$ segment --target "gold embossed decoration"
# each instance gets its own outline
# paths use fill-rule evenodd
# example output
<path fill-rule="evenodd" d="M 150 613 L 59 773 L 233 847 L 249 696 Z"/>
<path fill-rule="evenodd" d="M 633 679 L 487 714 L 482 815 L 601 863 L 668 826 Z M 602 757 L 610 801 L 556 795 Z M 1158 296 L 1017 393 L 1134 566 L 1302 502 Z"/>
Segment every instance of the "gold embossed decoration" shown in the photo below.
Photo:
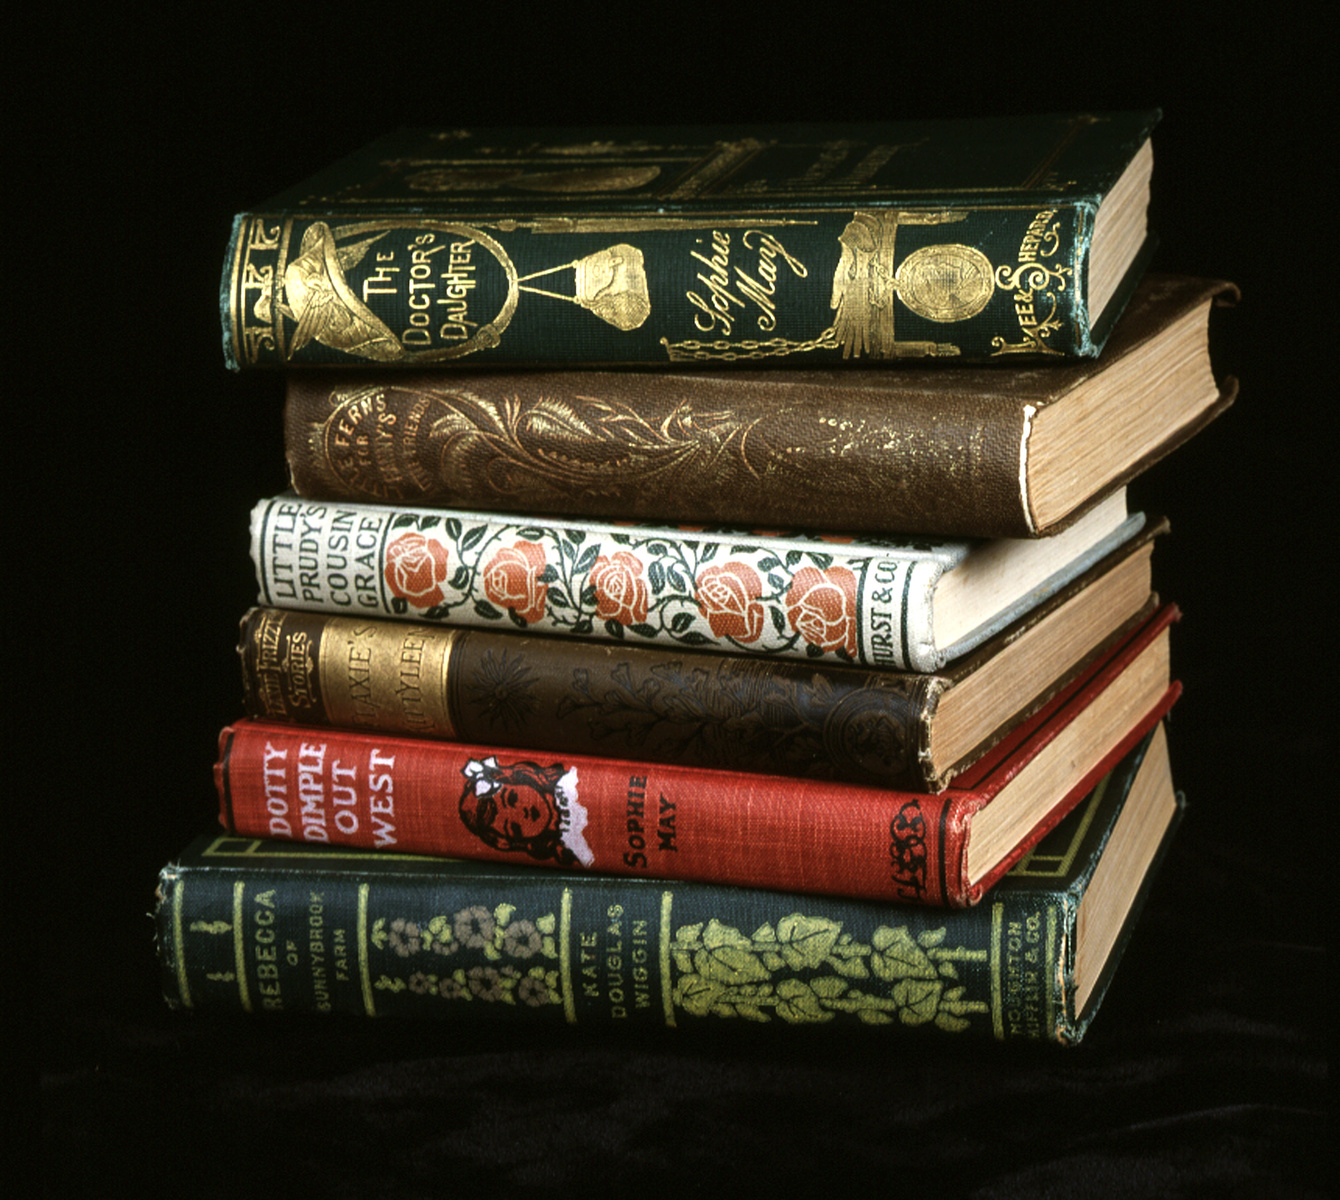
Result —
<path fill-rule="evenodd" d="M 574 272 L 576 296 L 568 296 L 531 287 L 522 287 L 521 290 L 578 304 L 620 331 L 626 332 L 641 326 L 650 314 L 651 308 L 642 250 L 622 242 L 563 265 L 521 277 L 522 282 L 571 268 Z"/>
<path fill-rule="evenodd" d="M 952 356 L 960 353 L 957 345 L 923 340 L 899 340 L 895 334 L 895 298 L 900 299 L 915 314 L 940 323 L 964 320 L 982 311 L 994 291 L 993 268 L 982 252 L 960 244 L 931 245 L 913 251 L 895 270 L 897 235 L 900 226 L 950 224 L 965 219 L 964 211 L 928 212 L 888 210 L 877 212 L 857 211 L 838 239 L 843 248 L 834 278 L 831 301 L 834 312 L 833 334 L 845 358 L 866 355 L 874 359 L 927 356 Z"/>
<path fill-rule="evenodd" d="M 333 228 L 322 221 L 313 222 L 303 233 L 299 254 L 282 269 L 282 301 L 274 307 L 277 314 L 296 323 L 287 352 L 290 359 L 312 340 L 352 356 L 384 362 L 441 361 L 497 346 L 515 311 L 519 296 L 516 268 L 500 243 L 480 230 L 452 223 L 426 219 L 408 224 L 392 220 L 377 220 Z M 370 248 L 388 235 L 405 229 L 431 238 L 443 233 L 459 240 L 462 249 L 478 246 L 495 260 L 507 288 L 503 303 L 495 315 L 457 343 L 420 350 L 409 348 L 359 295 L 346 274 L 361 263 Z"/>
<path fill-rule="evenodd" d="M 977 315 L 988 303 L 994 291 L 992 264 L 980 250 L 961 244 L 941 244 L 923 247 L 910 254 L 898 268 L 894 281 L 900 299 L 916 314 L 926 319 L 942 323 L 964 320 Z"/>
<path fill-rule="evenodd" d="M 355 243 L 338 246 L 329 225 L 317 221 L 304 231 L 299 254 L 283 271 L 285 305 L 279 310 L 297 322 L 289 350 L 291 356 L 313 339 L 339 350 L 378 361 L 394 361 L 404 356 L 404 350 L 392 332 L 357 296 L 347 282 L 345 271 L 359 263 L 369 247 L 385 234 L 380 233 Z"/>

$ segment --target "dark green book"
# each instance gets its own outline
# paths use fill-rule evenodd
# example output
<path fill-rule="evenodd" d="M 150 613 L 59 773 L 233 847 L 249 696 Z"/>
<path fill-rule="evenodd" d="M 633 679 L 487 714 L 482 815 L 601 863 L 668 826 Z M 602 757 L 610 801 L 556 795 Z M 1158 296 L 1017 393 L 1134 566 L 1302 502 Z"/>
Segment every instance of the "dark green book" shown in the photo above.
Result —
<path fill-rule="evenodd" d="M 1147 139 L 1160 114 L 1153 111 L 833 126 L 416 130 L 394 133 L 236 219 L 222 284 L 225 355 L 231 367 L 377 364 L 386 367 L 524 365 L 779 364 L 804 367 L 936 357 L 964 361 L 1096 356 L 1153 248 L 1146 226 L 1152 156 Z"/>
<path fill-rule="evenodd" d="M 793 1025 L 920 1027 L 1010 1039 L 1077 1043 L 1097 1008 L 1182 807 L 1173 789 L 1161 724 L 974 909 L 938 910 L 728 887 L 531 869 L 487 863 L 347 852 L 226 837 L 201 838 L 160 874 L 156 923 L 165 994 L 172 1007 L 208 1011 L 336 1013 L 453 1019 L 524 1018 L 557 1024 L 632 1024 L 682 1028 L 725 1021 Z"/>

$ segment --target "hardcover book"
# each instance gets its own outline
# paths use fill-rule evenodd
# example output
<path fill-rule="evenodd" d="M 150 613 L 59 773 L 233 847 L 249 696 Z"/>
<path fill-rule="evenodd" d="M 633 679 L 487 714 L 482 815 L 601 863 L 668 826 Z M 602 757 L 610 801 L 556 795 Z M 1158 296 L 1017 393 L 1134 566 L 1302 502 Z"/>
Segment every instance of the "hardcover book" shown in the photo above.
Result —
<path fill-rule="evenodd" d="M 926 540 L 660 526 L 302 500 L 289 494 L 263 501 L 252 511 L 251 550 L 263 605 L 310 611 L 384 617 L 691 648 L 714 647 L 743 653 L 927 672 L 961 657 L 1047 598 L 1139 531 L 1144 517 L 1127 515 L 1124 491 L 1114 494 L 1059 534 L 1047 539 Z"/>
<path fill-rule="evenodd" d="M 983 646 L 940 672 L 924 674 L 616 643 L 265 608 L 252 609 L 242 620 L 239 646 L 246 711 L 251 717 L 312 725 L 323 724 L 451 740 L 936 791 L 1073 680 L 1089 674 L 1154 606 L 1150 566 L 1153 536 L 1167 525 L 1159 521 Z"/>
<path fill-rule="evenodd" d="M 863 1026 L 1075 1044 L 1085 1034 L 1106 990 L 1182 807 L 1173 789 L 1164 730 L 1160 724 L 976 908 L 949 911 L 693 883 L 675 883 L 572 871 L 538 872 L 492 862 L 434 860 L 229 837 L 201 838 L 160 874 L 155 920 L 164 992 L 170 1006 L 199 1012 L 314 1013 L 459 1020 L 522 1019 L 580 1026 L 629 1023 L 684 1030 L 732 1021 L 779 1026 Z"/>
<path fill-rule="evenodd" d="M 1096 355 L 1148 257 L 1149 136 L 1157 111 L 832 126 L 400 131 L 236 218 L 222 283 L 225 356 L 231 367 L 377 364 L 387 367 L 744 362 L 812 366 L 929 357 L 1010 361 Z"/>
<path fill-rule="evenodd" d="M 1156 275 L 1141 283 L 1100 360 L 999 369 L 986 365 L 951 371 L 916 365 L 897 371 L 491 371 L 465 375 L 436 372 L 289 372 L 285 413 L 287 454 L 294 491 L 309 498 L 612 518 L 951 535 L 1027 537 L 1049 534 L 1197 432 L 1232 402 L 1237 381 L 1215 382 L 1206 338 L 1211 306 L 1237 296 L 1227 283 Z"/>
<path fill-rule="evenodd" d="M 1179 689 L 1169 681 L 1168 626 L 1177 613 L 1170 606 L 1150 621 L 1083 688 L 1021 725 L 939 795 L 719 770 L 643 763 L 247 720 L 223 730 L 216 773 L 222 825 L 232 834 L 640 875 L 955 906 L 975 903 L 1171 707 Z"/>

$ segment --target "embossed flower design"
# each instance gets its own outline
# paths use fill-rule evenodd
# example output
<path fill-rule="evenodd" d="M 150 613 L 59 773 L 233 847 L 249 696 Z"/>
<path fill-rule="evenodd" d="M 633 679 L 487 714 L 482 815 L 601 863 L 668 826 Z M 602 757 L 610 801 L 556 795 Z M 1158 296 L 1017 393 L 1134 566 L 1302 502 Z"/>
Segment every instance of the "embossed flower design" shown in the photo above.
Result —
<path fill-rule="evenodd" d="M 448 576 L 448 549 L 442 543 L 416 532 L 402 534 L 388 547 L 384 573 L 386 581 L 393 594 L 416 608 L 427 609 L 441 603 L 445 597 L 442 586 Z"/>
<path fill-rule="evenodd" d="M 539 952 L 543 944 L 542 936 L 534 923 L 528 920 L 517 920 L 510 923 L 503 931 L 503 952 L 516 958 L 527 958 Z"/>
<path fill-rule="evenodd" d="M 496 927 L 494 916 L 488 909 L 481 906 L 475 906 L 456 912 L 454 920 L 454 933 L 457 941 L 469 948 L 481 948 L 492 943 Z"/>
<path fill-rule="evenodd" d="M 591 571 L 591 580 L 596 592 L 598 617 L 626 626 L 646 623 L 650 601 L 648 584 L 643 572 L 643 564 L 635 555 L 626 551 L 619 551 L 610 556 L 599 556 Z"/>
<path fill-rule="evenodd" d="M 765 613 L 760 600 L 763 588 L 761 577 L 751 566 L 740 562 L 730 562 L 724 565 L 708 567 L 697 576 L 695 597 L 699 608 L 708 621 L 713 635 L 719 638 L 729 638 L 745 643 L 755 642 L 763 632 Z"/>
<path fill-rule="evenodd" d="M 855 620 L 857 583 L 855 574 L 847 567 L 835 566 L 822 571 L 813 567 L 805 567 L 796 572 L 785 599 L 787 619 L 793 629 L 810 645 L 822 651 L 843 652 L 854 660 L 857 653 Z"/>
<path fill-rule="evenodd" d="M 533 542 L 521 540 L 510 546 L 500 548 L 484 567 L 482 576 L 485 593 L 492 603 L 515 613 L 517 617 L 528 624 L 541 620 L 546 612 L 548 585 L 540 580 L 546 566 L 545 548 Z"/>
<path fill-rule="evenodd" d="M 523 1003 L 532 1007 L 562 1003 L 562 997 L 558 990 L 558 972 L 547 972 L 542 968 L 534 968 L 518 982 L 516 997 Z"/>
<path fill-rule="evenodd" d="M 398 918 L 391 922 L 389 929 L 389 946 L 400 957 L 407 957 L 419 952 L 421 946 L 419 926 L 415 922 L 402 918 Z"/>
<path fill-rule="evenodd" d="M 504 968 L 500 970 L 490 967 L 472 967 L 466 974 L 466 981 L 470 991 L 476 998 L 487 1001 L 504 1000 L 507 996 L 508 983 L 520 974 L 513 968 Z"/>

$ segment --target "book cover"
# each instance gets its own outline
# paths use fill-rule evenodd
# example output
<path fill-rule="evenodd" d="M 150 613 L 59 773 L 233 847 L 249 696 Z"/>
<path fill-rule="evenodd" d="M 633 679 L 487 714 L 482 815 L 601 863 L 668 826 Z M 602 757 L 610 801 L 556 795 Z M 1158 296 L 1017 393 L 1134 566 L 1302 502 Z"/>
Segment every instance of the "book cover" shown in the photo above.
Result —
<path fill-rule="evenodd" d="M 925 674 L 576 639 L 255 607 L 241 621 L 239 647 L 245 709 L 249 717 L 517 747 L 936 791 L 1061 689 L 1089 674 L 1157 603 L 1151 592 L 1151 543 L 1167 522 L 1156 522 L 1054 596 L 946 670 Z"/>
<path fill-rule="evenodd" d="M 459 1020 L 524 1019 L 562 1025 L 632 1024 L 686 1030 L 723 1021 L 772 1025 L 922 1029 L 1016 1040 L 1078 1043 L 1097 1010 L 1182 806 L 1173 792 L 1162 725 L 1140 742 L 977 908 L 948 911 L 750 889 L 563 871 L 540 873 L 498 863 L 426 859 L 224 836 L 200 839 L 160 874 L 156 919 L 164 993 L 172 1007 L 199 1012 L 312 1013 Z M 1093 888 L 1104 919 L 1082 911 Z"/>
<path fill-rule="evenodd" d="M 972 650 L 1138 533 L 1144 516 L 1127 516 L 1124 493 L 1111 497 L 1065 531 L 1050 539 L 937 540 L 677 527 L 305 500 L 286 494 L 258 503 L 251 518 L 251 552 L 263 605 L 280 607 L 683 647 L 716 647 L 744 653 L 930 672 Z"/>
<path fill-rule="evenodd" d="M 1232 402 L 1236 381 L 1215 382 L 1205 335 L 1211 304 L 1231 301 L 1237 290 L 1223 282 L 1150 275 L 1137 290 L 1100 359 L 1075 363 L 954 370 L 909 366 L 901 370 L 490 371 L 476 373 L 293 371 L 286 377 L 285 440 L 293 489 L 306 498 L 625 519 L 952 535 L 1027 537 L 1052 533 L 1198 431 Z"/>
<path fill-rule="evenodd" d="M 938 795 L 728 771 L 538 752 L 243 719 L 222 731 L 215 773 L 222 826 L 234 834 L 417 853 L 493 859 L 549 868 L 563 867 L 955 906 L 973 903 L 1171 707 L 1179 688 L 1169 682 L 1168 629 L 1177 611 L 1168 605 L 1074 694 L 1025 722 Z"/>
<path fill-rule="evenodd" d="M 813 366 L 934 356 L 951 360 L 1056 358 L 1096 355 L 1152 246 L 1145 227 L 1154 111 L 838 126 L 400 131 L 237 218 L 221 284 L 225 355 L 230 367 L 378 364 L 389 367 L 753 362 Z"/>

